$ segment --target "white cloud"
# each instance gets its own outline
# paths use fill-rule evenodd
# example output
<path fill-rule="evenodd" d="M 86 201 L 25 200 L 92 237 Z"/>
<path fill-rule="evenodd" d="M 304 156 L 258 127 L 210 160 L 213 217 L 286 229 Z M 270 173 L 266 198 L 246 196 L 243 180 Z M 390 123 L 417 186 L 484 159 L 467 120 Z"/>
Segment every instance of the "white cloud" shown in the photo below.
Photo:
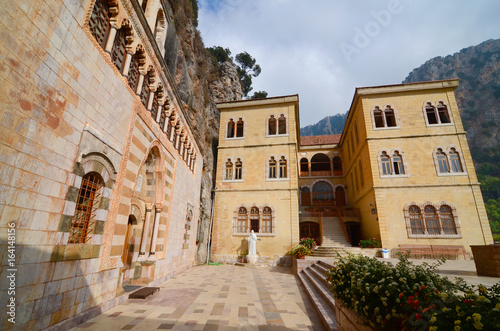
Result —
<path fill-rule="evenodd" d="M 478 44 L 488 39 L 500 37 L 500 2 L 496 0 L 487 0 L 476 2 L 461 0 L 421 1 L 405 0 L 361 0 L 355 1 L 339 0 L 335 1 L 327 0 L 307 1 L 290 0 L 199 0 L 199 27 L 206 47 L 215 45 L 230 49 L 233 55 L 246 51 L 256 58 L 262 69 L 261 75 L 254 79 L 253 91 L 266 90 L 271 97 L 299 93 L 301 105 L 301 126 L 316 123 L 325 116 L 348 111 L 355 87 L 400 83 L 414 69 L 433 57 L 452 54 L 465 47 Z M 349 57 L 341 50 L 341 45 L 350 45 L 354 51 Z"/>

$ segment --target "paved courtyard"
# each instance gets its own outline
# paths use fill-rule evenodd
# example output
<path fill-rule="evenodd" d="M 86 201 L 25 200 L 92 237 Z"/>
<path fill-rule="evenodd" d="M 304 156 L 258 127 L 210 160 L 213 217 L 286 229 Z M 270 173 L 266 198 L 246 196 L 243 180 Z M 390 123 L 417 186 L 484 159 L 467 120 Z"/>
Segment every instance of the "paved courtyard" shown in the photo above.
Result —
<path fill-rule="evenodd" d="M 202 266 L 196 267 L 159 285 L 160 291 L 145 299 L 130 299 L 108 311 L 80 325 L 72 330 L 107 330 L 161 330 L 165 329 L 184 330 L 323 330 L 322 325 L 303 288 L 293 274 L 291 268 L 277 267 L 243 267 L 228 265 L 220 266 Z"/>

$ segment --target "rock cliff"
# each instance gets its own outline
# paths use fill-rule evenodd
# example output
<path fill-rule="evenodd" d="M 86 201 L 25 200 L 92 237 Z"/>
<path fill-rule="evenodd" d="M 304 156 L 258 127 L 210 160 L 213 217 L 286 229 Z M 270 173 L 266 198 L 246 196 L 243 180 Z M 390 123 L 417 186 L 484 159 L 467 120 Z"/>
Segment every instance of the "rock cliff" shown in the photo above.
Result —
<path fill-rule="evenodd" d="M 478 45 L 465 48 L 455 54 L 444 57 L 435 57 L 411 72 L 402 83 L 456 78 L 460 78 L 460 85 L 455 92 L 456 97 L 464 126 L 467 132 L 467 138 L 476 167 L 479 173 L 500 176 L 500 68 L 500 39 L 486 41 Z"/>
<path fill-rule="evenodd" d="M 207 258 L 208 236 L 210 232 L 210 225 L 213 195 L 212 190 L 215 182 L 215 178 L 219 125 L 219 114 L 215 102 L 240 100 L 243 94 L 234 63 L 226 62 L 219 66 L 214 65 L 210 56 L 206 50 L 199 31 L 196 27 L 196 12 L 193 8 L 192 1 L 170 0 L 171 8 L 175 26 L 169 27 L 165 49 L 165 60 L 170 73 L 174 79 L 196 139 L 204 157 L 201 196 L 200 216 L 197 237 L 201 241 L 198 246 L 197 263 L 205 263 Z"/>

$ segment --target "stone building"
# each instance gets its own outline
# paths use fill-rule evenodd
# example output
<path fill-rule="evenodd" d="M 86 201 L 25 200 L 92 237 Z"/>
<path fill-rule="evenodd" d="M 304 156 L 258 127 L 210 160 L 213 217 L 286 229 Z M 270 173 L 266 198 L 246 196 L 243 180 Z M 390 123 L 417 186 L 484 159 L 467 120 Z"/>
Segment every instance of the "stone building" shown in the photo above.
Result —
<path fill-rule="evenodd" d="M 1 99 L 0 132 L 0 195 L 2 276 L 0 302 L 4 308 L 12 296 L 5 281 L 8 268 L 7 229 L 15 226 L 16 324 L 1 318 L 1 329 L 42 329 L 54 326 L 66 328 L 108 309 L 126 299 L 123 287 L 127 285 L 154 285 L 193 266 L 195 259 L 203 157 L 182 103 L 166 65 L 164 56 L 167 31 L 173 23 L 168 3 L 161 0 L 124 1 L 112 0 L 76 1 L 13 1 L 4 3 L 0 28 L 1 41 L 0 74 Z"/>
<path fill-rule="evenodd" d="M 361 239 L 378 238 L 386 248 L 397 251 L 400 244 L 413 245 L 458 245 L 470 252 L 470 245 L 491 244 L 493 240 L 479 186 L 454 95 L 458 79 L 432 82 L 357 88 L 352 103 L 342 135 L 307 137 L 299 137 L 298 96 L 292 96 L 217 104 L 221 112 L 218 170 L 216 187 L 212 252 L 212 259 L 220 261 L 235 261 L 246 248 L 245 238 L 252 229 L 258 234 L 257 252 L 262 262 L 282 263 L 288 249 L 303 237 L 312 237 L 325 246 L 356 246 Z M 266 225 L 269 219 L 272 226 L 270 230 Z M 239 124 L 242 131 L 238 134 Z"/>

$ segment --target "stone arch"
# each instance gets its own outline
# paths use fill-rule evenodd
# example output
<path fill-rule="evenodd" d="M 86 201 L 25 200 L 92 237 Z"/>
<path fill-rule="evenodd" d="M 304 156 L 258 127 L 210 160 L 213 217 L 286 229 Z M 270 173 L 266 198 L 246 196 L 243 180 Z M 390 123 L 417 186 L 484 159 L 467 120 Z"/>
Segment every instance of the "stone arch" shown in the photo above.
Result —
<path fill-rule="evenodd" d="M 113 164 L 108 157 L 100 153 L 96 152 L 93 152 L 83 155 L 80 163 L 83 168 L 85 174 L 94 171 L 100 174 L 104 180 L 105 186 L 110 188 L 114 185 L 108 181 L 111 179 L 113 183 L 116 179 L 117 173 Z"/>

